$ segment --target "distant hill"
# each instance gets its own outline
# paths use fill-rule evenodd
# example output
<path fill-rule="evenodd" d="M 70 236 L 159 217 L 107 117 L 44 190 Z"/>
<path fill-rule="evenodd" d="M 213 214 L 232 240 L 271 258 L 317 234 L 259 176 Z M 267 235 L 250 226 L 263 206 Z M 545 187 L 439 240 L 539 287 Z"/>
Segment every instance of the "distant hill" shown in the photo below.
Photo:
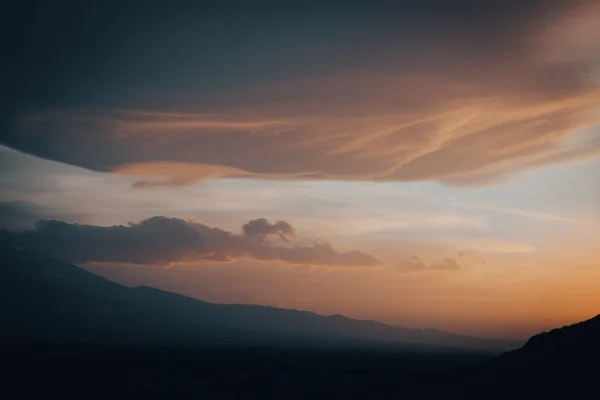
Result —
<path fill-rule="evenodd" d="M 210 303 L 148 287 L 131 288 L 117 284 L 70 264 L 21 249 L 0 246 L 0 291 L 4 299 L 0 304 L 0 341 L 28 343 L 36 342 L 65 343 L 135 344 L 150 345 L 224 345 L 293 346 L 339 346 L 343 347 L 370 346 L 391 346 L 414 349 L 449 348 L 471 350 L 486 350 L 499 352 L 516 348 L 518 343 L 506 340 L 483 339 L 433 330 L 412 329 L 390 326 L 376 321 L 351 319 L 340 315 L 322 316 L 310 312 L 251 305 L 231 305 Z"/>

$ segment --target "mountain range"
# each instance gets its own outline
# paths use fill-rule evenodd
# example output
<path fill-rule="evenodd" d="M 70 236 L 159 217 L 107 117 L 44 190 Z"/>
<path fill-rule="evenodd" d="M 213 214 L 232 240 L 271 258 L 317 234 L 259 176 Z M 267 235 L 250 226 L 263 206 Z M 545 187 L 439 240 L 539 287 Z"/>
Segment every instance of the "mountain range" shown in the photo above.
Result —
<path fill-rule="evenodd" d="M 437 347 L 496 352 L 518 348 L 519 342 L 508 340 L 479 338 L 431 329 L 412 329 L 387 325 L 376 321 L 351 319 L 340 315 L 322 316 L 311 312 L 252 305 L 228 304 L 215 304 L 148 287 L 126 287 L 105 279 L 76 266 L 22 249 L 5 247 L 0 250 L 0 286 L 5 300 L 0 307 L 3 321 L 0 330 L 0 340 L 20 342 L 69 342 L 109 344 L 172 345 L 246 345 L 294 347 L 303 346 L 351 347 L 366 346 L 426 349 Z"/>

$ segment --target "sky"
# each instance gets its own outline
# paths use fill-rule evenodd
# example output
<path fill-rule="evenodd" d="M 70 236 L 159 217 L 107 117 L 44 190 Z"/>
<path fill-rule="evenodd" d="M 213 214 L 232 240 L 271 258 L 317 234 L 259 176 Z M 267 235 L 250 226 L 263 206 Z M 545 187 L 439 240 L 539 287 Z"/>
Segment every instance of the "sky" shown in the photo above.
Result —
<path fill-rule="evenodd" d="M 585 319 L 600 313 L 600 43 L 600 4 L 595 1 L 533 1 L 400 0 L 396 1 L 294 2 L 148 2 L 144 7 L 120 2 L 17 1 L 1 19 L 3 56 L 0 78 L 4 89 L 0 111 L 0 224 L 2 240 L 80 265 L 105 277 L 127 285 L 149 285 L 214 302 L 259 304 L 376 320 L 401 326 L 432 328 L 489 337 L 525 338 L 539 331 Z"/>

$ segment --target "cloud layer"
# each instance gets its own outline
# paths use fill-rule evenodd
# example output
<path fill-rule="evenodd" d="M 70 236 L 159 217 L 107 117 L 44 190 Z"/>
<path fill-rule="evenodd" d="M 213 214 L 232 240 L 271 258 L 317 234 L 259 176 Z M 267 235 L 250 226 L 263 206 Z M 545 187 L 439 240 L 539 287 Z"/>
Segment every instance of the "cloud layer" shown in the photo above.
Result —
<path fill-rule="evenodd" d="M 0 142 L 36 155 L 97 170 L 137 177 L 134 187 L 183 186 L 218 177 L 257 177 L 271 179 L 328 179 L 386 181 L 438 180 L 459 186 L 493 182 L 524 169 L 600 156 L 600 143 L 593 139 L 573 146 L 570 136 L 599 124 L 600 66 L 595 45 L 599 33 L 600 6 L 588 1 L 506 1 L 476 2 L 431 0 L 425 5 L 407 0 L 395 6 L 376 4 L 338 21 L 345 36 L 325 24 L 323 37 L 311 38 L 309 49 L 322 42 L 331 56 L 319 58 L 311 54 L 297 61 L 299 67 L 321 60 L 304 74 L 292 74 L 275 82 L 255 80 L 238 87 L 208 91 L 192 88 L 187 91 L 156 89 L 150 79 L 142 92 L 116 85 L 100 101 L 73 100 L 74 105 L 56 107 L 51 104 L 20 113 L 15 127 L 0 133 Z M 190 37 L 169 36 L 174 27 L 165 28 L 168 34 L 152 44 L 154 53 L 162 55 L 177 45 L 184 54 L 180 64 L 170 66 L 168 80 L 180 75 L 180 70 L 197 62 L 194 55 L 205 38 L 197 32 L 189 18 Z M 271 72 L 270 64 L 260 60 L 260 71 Z M 223 66 L 220 59 L 207 56 L 203 60 Z M 118 59 L 114 62 L 131 68 L 131 60 Z M 262 25 L 268 34 L 275 17 Z M 284 55 L 301 57 L 292 50 L 283 49 Z M 308 17 L 300 13 L 292 25 Z M 304 28 L 298 30 L 300 36 L 310 36 Z M 352 36 L 358 25 L 361 39 Z M 247 61 L 259 62 L 258 56 Z"/>
<path fill-rule="evenodd" d="M 295 234 L 294 228 L 285 221 L 270 222 L 263 218 L 251 221 L 244 225 L 243 233 L 237 234 L 196 222 L 185 221 L 181 219 L 157 216 L 137 223 L 106 227 L 75 224 L 54 220 L 41 220 L 37 222 L 34 229 L 18 232 L 2 231 L 2 241 L 17 246 L 21 246 L 74 263 L 105 262 L 166 265 L 175 263 L 194 262 L 230 262 L 240 258 L 247 257 L 263 261 L 278 261 L 292 264 L 349 267 L 364 267 L 381 265 L 382 261 L 371 255 L 357 250 L 341 251 L 337 250 L 328 242 L 321 240 L 309 246 L 287 244 L 287 240 L 293 238 Z M 270 239 L 274 236 L 278 236 L 286 240 L 284 245 L 277 245 Z"/>

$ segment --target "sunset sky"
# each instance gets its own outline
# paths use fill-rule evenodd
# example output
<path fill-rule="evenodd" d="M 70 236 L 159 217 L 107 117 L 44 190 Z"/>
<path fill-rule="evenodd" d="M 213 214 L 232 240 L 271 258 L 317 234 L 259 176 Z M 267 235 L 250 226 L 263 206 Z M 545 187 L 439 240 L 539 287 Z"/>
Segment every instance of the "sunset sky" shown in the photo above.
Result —
<path fill-rule="evenodd" d="M 215 302 L 260 304 L 377 320 L 400 326 L 432 328 L 489 337 L 525 338 L 540 331 L 600 314 L 600 2 L 592 0 L 396 1 L 268 2 L 148 2 L 144 8 L 129 2 L 103 1 L 92 6 L 72 1 L 18 3 L 3 20 L 0 125 L 0 227 L 8 230 L 1 238 L 70 262 L 126 285 L 148 285 Z"/>

